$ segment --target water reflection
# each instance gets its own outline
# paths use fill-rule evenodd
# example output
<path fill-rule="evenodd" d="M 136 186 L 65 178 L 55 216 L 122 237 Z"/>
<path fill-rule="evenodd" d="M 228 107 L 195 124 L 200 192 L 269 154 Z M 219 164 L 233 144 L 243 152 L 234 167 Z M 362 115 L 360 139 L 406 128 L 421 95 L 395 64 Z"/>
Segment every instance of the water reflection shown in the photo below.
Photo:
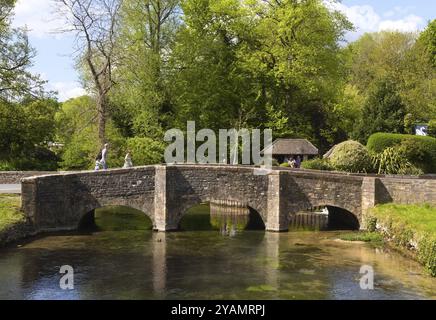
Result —
<path fill-rule="evenodd" d="M 436 298 L 436 279 L 427 276 L 418 264 L 382 247 L 337 241 L 338 232 L 304 232 L 272 233 L 261 231 L 248 231 L 241 227 L 235 227 L 233 237 L 223 236 L 212 225 L 209 208 L 203 206 L 195 215 L 187 215 L 183 225 L 190 230 L 181 232 L 157 233 L 142 227 L 138 230 L 102 230 L 86 234 L 72 234 L 52 235 L 37 239 L 20 247 L 0 250 L 0 299 L 203 299 L 423 299 Z M 75 273 L 75 288 L 72 292 L 59 289 L 59 267 L 65 264 L 73 266 Z M 359 286 L 360 268 L 362 264 L 372 265 L 375 271 L 375 290 L 361 290 Z M 220 215 L 215 221 L 228 230 L 239 224 Z M 194 229 L 196 221 L 202 229 L 206 224 L 213 229 L 198 231 Z M 110 216 L 114 223 L 117 216 Z M 103 211 L 99 219 L 104 219 Z"/>
<path fill-rule="evenodd" d="M 213 228 L 219 230 L 222 235 L 235 236 L 238 232 L 242 232 L 247 226 L 249 222 L 250 218 L 250 212 L 248 208 L 234 207 L 228 207 L 211 204 L 210 207 L 210 222 Z"/>

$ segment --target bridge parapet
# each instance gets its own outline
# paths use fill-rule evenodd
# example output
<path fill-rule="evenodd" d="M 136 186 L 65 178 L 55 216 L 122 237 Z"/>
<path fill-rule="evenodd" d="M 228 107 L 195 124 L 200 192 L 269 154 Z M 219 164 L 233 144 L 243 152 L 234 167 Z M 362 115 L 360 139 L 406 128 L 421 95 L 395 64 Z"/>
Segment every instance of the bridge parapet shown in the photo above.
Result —
<path fill-rule="evenodd" d="M 284 231 L 288 229 L 290 217 L 297 212 L 315 207 L 326 206 L 341 208 L 352 214 L 363 228 L 366 213 L 376 204 L 389 202 L 404 203 L 426 203 L 436 204 L 436 180 L 407 177 L 398 178 L 319 172 L 321 171 L 273 170 L 265 175 L 259 175 L 256 167 L 246 166 L 204 165 L 158 165 L 103 171 L 64 173 L 26 178 L 22 180 L 22 196 L 23 210 L 37 231 L 67 230 L 76 229 L 84 215 L 100 207 L 111 205 L 120 205 L 129 206 L 142 211 L 152 219 L 155 231 L 167 231 L 177 229 L 181 219 L 190 207 L 203 202 L 224 202 L 246 206 L 259 213 L 268 231 Z"/>

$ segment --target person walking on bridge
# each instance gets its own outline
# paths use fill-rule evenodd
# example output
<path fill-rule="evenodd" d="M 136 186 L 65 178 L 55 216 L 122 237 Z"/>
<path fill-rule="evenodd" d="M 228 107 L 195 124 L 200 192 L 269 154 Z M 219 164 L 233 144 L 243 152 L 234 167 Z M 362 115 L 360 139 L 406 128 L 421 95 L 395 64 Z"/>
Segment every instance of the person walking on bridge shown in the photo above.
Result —
<path fill-rule="evenodd" d="M 128 150 L 126 156 L 125 155 L 125 160 L 123 168 L 132 168 L 133 166 L 132 160 L 131 158 L 131 154 L 130 150 Z"/>
<path fill-rule="evenodd" d="M 106 163 L 107 155 L 107 150 L 109 145 L 107 142 L 104 146 L 104 147 L 101 152 L 101 157 L 100 164 L 102 165 L 103 169 L 104 170 L 108 169 L 107 162 Z"/>

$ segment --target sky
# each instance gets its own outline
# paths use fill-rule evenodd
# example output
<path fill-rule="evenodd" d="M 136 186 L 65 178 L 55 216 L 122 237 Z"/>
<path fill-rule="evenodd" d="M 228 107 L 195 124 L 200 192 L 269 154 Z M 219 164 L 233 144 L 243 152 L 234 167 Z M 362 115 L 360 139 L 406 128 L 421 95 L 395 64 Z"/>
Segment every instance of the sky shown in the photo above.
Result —
<path fill-rule="evenodd" d="M 32 69 L 34 73 L 40 74 L 42 78 L 48 81 L 47 89 L 57 91 L 60 102 L 86 93 L 80 84 L 78 74 L 74 68 L 74 35 L 56 32 L 64 26 L 64 22 L 55 15 L 54 0 L 18 0 L 15 10 L 14 26 L 27 27 L 29 31 L 29 41 L 37 52 Z M 366 32 L 375 32 L 383 30 L 418 31 L 424 29 L 428 22 L 436 18 L 436 0 L 344 0 L 331 6 L 343 12 L 355 26 L 356 30 L 347 35 L 347 41 L 356 40 L 360 35 Z"/>

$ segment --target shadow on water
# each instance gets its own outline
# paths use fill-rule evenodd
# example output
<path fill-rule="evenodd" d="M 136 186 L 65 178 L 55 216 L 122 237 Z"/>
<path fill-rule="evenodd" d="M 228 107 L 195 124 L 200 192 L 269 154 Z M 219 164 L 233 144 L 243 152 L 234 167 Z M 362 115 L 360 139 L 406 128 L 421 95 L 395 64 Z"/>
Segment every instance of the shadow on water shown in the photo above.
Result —
<path fill-rule="evenodd" d="M 265 226 L 259 214 L 254 210 L 250 208 L 241 208 L 212 205 L 206 203 L 192 207 L 189 209 L 180 222 L 180 229 L 186 231 L 218 231 L 223 235 L 233 236 L 245 230 L 265 230 Z"/>
<path fill-rule="evenodd" d="M 324 206 L 313 208 L 290 215 L 289 220 L 289 230 L 294 231 L 328 231 L 351 230 L 359 230 L 359 222 L 355 215 L 348 211 L 342 208 L 331 206 Z"/>
<path fill-rule="evenodd" d="M 122 206 L 108 206 L 94 210 L 86 214 L 82 219 L 79 225 L 79 232 L 83 233 L 101 231 L 113 231 L 136 230 L 152 230 L 152 220 L 141 211 L 130 207 Z"/>

